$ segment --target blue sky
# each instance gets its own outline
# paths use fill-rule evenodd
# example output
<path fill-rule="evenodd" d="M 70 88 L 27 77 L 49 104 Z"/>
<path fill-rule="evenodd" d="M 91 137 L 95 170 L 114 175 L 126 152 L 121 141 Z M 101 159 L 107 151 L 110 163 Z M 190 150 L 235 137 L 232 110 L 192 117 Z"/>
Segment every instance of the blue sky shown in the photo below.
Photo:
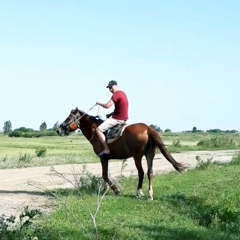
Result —
<path fill-rule="evenodd" d="M 240 130 L 240 45 L 240 1 L 236 0 L 167 1 L 153 0 L 112 1 L 108 0 L 100 1 L 51 1 L 47 0 L 35 1 L 14 1 L 0 0 L 0 130 L 3 126 L 5 121 L 10 120 L 14 129 L 23 126 L 38 129 L 42 122 L 46 122 L 49 129 L 57 121 L 62 122 L 74 106 L 86 111 L 98 101 L 106 102 L 112 97 L 106 86 L 109 80 L 113 79 L 117 81 L 120 88 L 126 92 L 130 101 L 129 116 L 129 123 L 141 122 L 157 125 L 163 129 L 169 128 L 173 131 L 191 130 L 195 125 L 198 129 L 205 130 L 215 128 Z M 100 114 L 104 116 L 113 109 L 96 108 L 88 113 L 92 115 Z"/>

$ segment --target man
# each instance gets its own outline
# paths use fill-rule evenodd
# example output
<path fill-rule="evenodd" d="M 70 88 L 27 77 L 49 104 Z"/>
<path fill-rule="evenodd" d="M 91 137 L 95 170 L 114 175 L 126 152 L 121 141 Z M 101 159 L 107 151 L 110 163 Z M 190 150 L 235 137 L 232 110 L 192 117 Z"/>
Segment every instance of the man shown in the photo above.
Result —
<path fill-rule="evenodd" d="M 107 114 L 107 119 L 101 124 L 96 128 L 96 132 L 100 141 L 105 149 L 100 153 L 97 156 L 101 156 L 105 154 L 110 154 L 110 151 L 106 142 L 106 138 L 105 137 L 104 132 L 118 124 L 122 124 L 126 122 L 128 119 L 128 99 L 126 95 L 123 91 L 119 89 L 117 82 L 113 80 L 111 80 L 108 84 L 106 88 L 108 88 L 112 94 L 112 96 L 110 100 L 105 104 L 102 103 L 98 101 L 97 100 L 96 104 L 102 107 L 107 109 L 114 105 L 114 110 L 111 114 Z"/>

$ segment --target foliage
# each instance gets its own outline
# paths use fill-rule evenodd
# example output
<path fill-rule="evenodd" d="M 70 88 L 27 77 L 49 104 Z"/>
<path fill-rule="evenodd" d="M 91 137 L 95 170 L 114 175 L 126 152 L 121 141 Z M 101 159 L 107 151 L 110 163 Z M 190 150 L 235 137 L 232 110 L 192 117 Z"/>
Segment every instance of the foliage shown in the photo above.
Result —
<path fill-rule="evenodd" d="M 203 171 L 199 171 L 200 169 L 193 170 L 181 175 L 175 173 L 158 176 L 155 176 L 153 184 L 156 197 L 154 201 L 146 201 L 145 198 L 139 199 L 132 197 L 132 189 L 137 180 L 134 176 L 123 180 L 123 186 L 124 191 L 122 197 L 115 197 L 111 191 L 106 195 L 101 205 L 101 208 L 96 219 L 98 237 L 96 238 L 95 229 L 92 223 L 91 212 L 96 206 L 96 195 L 84 191 L 83 195 L 79 199 L 70 189 L 66 198 L 66 191 L 58 197 L 63 200 L 58 209 L 49 217 L 44 222 L 43 229 L 47 229 L 42 235 L 47 234 L 48 229 L 52 229 L 48 240 L 57 239 L 60 234 L 62 239 L 72 240 L 83 239 L 131 239 L 154 240 L 159 239 L 166 240 L 170 239 L 174 240 L 183 239 L 189 240 L 196 239 L 215 240 L 224 239 L 235 240 L 239 239 L 240 229 L 239 227 L 240 221 L 239 193 L 235 191 L 239 188 L 238 178 L 239 172 L 237 168 L 229 165 L 223 166 L 211 164 Z"/>
<path fill-rule="evenodd" d="M 226 131 L 219 129 L 210 129 L 205 132 L 212 133 L 236 133 L 239 131 L 235 130 L 224 130 Z"/>
<path fill-rule="evenodd" d="M 204 170 L 208 169 L 211 165 L 212 163 L 212 159 L 207 159 L 207 161 L 203 161 L 199 156 L 196 156 L 197 163 L 196 168 L 196 169 L 200 170 Z"/>
<path fill-rule="evenodd" d="M 228 137 L 222 136 L 224 137 L 216 137 L 209 139 L 205 139 L 201 141 L 198 142 L 197 146 L 207 149 L 235 149 L 237 146 L 233 139 Z"/>
<path fill-rule="evenodd" d="M 167 130 L 166 128 L 164 132 L 166 133 L 170 133 L 171 131 L 171 130 L 167 128 Z"/>
<path fill-rule="evenodd" d="M 11 121 L 7 120 L 9 121 L 4 122 L 3 133 L 6 134 L 10 133 L 12 130 L 12 126 Z"/>
<path fill-rule="evenodd" d="M 36 216 L 41 216 L 41 212 L 39 210 L 35 209 L 30 210 L 28 207 L 25 207 L 23 212 L 19 215 L 19 217 L 12 216 L 8 217 L 4 215 L 0 216 L 0 239 L 3 240 L 19 239 L 24 240 L 31 240 L 35 239 L 37 240 L 39 238 L 36 238 L 35 234 L 36 228 L 34 231 L 34 226 L 32 229 L 32 225 Z"/>
<path fill-rule="evenodd" d="M 159 126 L 152 124 L 150 124 L 149 127 L 150 127 L 157 131 L 158 132 L 162 132 L 161 128 Z"/>
<path fill-rule="evenodd" d="M 34 130 L 30 128 L 26 128 L 22 127 L 21 128 L 15 129 L 7 135 L 10 137 L 20 137 L 31 138 L 35 138 L 47 136 L 57 136 L 57 134 L 55 130 L 51 129 L 39 131 Z"/>
<path fill-rule="evenodd" d="M 76 132 L 67 137 L 51 136 L 44 136 L 36 138 L 22 138 L 19 136 L 18 138 L 5 136 L 7 135 L 0 134 L 0 168 L 17 168 L 43 165 L 48 166 L 59 164 L 74 164 L 99 162 L 99 158 L 93 153 L 91 145 L 86 138 Z M 233 140 L 235 144 L 233 147 L 227 147 L 224 149 L 238 149 L 240 142 L 240 134 L 227 134 L 223 133 L 219 134 L 199 133 L 161 133 L 161 136 L 166 147 L 172 153 L 187 151 L 206 150 L 213 150 L 217 149 L 207 145 L 205 146 L 197 146 L 198 141 L 208 140 L 214 137 L 225 137 Z M 40 147 L 47 147 L 47 154 L 46 158 L 38 158 L 35 153 L 36 149 Z M 31 161 L 27 161 L 28 157 L 26 156 L 26 161 L 19 161 L 20 154 L 23 156 L 28 153 L 31 157 Z M 44 130 L 41 134 L 44 134 Z"/>
<path fill-rule="evenodd" d="M 20 152 L 19 157 L 19 163 L 23 162 L 24 163 L 30 163 L 32 159 L 31 155 L 27 153 L 21 154 Z"/>
<path fill-rule="evenodd" d="M 60 125 L 58 121 L 54 124 L 54 125 L 52 129 L 55 130 L 60 126 L 58 125 Z"/>
<path fill-rule="evenodd" d="M 174 140 L 172 144 L 172 147 L 176 147 L 177 148 L 181 147 L 181 145 L 180 140 Z"/>
<path fill-rule="evenodd" d="M 47 125 L 46 122 L 44 122 L 40 125 L 39 130 L 42 131 L 43 131 L 47 129 Z"/>
<path fill-rule="evenodd" d="M 47 148 L 45 147 L 38 147 L 35 151 L 37 157 L 42 157 L 46 156 L 47 150 Z"/>
<path fill-rule="evenodd" d="M 232 165 L 236 165 L 240 166 L 240 152 L 239 152 L 233 157 L 232 161 L 231 161 L 227 164 Z"/>
<path fill-rule="evenodd" d="M 197 127 L 193 127 L 192 131 L 189 132 L 195 133 L 200 132 L 204 132 L 202 130 L 198 130 Z"/>
<path fill-rule="evenodd" d="M 87 192 L 93 194 L 98 194 L 99 190 L 99 189 L 102 185 L 102 177 L 94 175 L 86 169 L 86 165 L 83 166 L 83 170 L 80 174 L 76 175 L 75 176 L 75 185 L 78 191 L 83 192 Z"/>

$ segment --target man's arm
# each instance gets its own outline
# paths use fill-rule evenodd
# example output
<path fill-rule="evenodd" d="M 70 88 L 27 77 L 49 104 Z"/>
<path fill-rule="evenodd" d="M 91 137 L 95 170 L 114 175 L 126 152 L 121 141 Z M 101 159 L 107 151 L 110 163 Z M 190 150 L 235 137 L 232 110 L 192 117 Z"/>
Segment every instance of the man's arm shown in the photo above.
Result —
<path fill-rule="evenodd" d="M 97 100 L 96 104 L 102 107 L 107 109 L 111 107 L 114 103 L 111 98 L 106 104 L 105 102 L 105 104 L 98 101 Z"/>

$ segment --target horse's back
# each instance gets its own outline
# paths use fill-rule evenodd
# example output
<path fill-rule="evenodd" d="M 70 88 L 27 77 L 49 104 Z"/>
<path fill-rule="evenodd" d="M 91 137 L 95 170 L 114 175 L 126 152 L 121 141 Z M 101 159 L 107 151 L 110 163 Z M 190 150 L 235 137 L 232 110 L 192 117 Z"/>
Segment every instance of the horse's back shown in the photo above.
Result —
<path fill-rule="evenodd" d="M 142 151 L 146 146 L 149 140 L 149 137 L 148 132 L 149 126 L 143 123 L 133 123 L 135 124 L 130 124 L 125 128 L 123 136 L 125 141 L 127 144 L 127 146 L 133 149 L 137 149 L 140 151 Z"/>
<path fill-rule="evenodd" d="M 125 131 L 132 132 L 136 134 L 145 132 L 146 131 L 150 128 L 149 127 L 147 124 L 143 123 L 132 123 L 134 124 L 129 124 L 125 129 Z"/>

